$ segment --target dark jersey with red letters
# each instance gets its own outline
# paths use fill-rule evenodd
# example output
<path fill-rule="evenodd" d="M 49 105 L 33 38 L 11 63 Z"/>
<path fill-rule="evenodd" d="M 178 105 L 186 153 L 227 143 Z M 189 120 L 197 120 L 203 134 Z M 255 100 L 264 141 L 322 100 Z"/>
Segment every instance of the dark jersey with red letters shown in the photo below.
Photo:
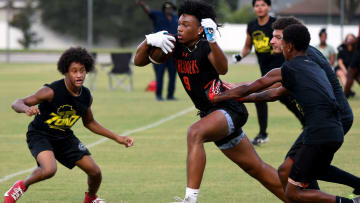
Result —
<path fill-rule="evenodd" d="M 74 134 L 70 128 L 87 112 L 89 107 L 90 107 L 91 97 L 90 91 L 85 87 L 83 85 L 80 96 L 72 96 L 68 91 L 66 87 L 64 79 L 62 79 L 49 84 L 44 85 L 50 88 L 54 91 L 54 96 L 51 102 L 47 102 L 47 101 L 40 103 L 38 107 L 40 111 L 40 115 L 36 115 L 33 121 L 29 125 L 29 129 L 34 129 L 46 132 L 46 134 L 55 138 L 62 138 L 66 136 Z"/>
<path fill-rule="evenodd" d="M 188 48 L 182 44 L 177 42 L 176 47 L 174 54 L 174 63 L 182 83 L 187 93 L 192 100 L 196 108 L 202 111 L 206 111 L 213 106 L 207 97 L 205 91 L 206 88 L 213 79 L 219 79 L 219 75 L 216 70 L 211 63 L 208 58 L 210 51 L 210 47 L 208 43 L 205 39 L 201 39 L 194 47 Z"/>

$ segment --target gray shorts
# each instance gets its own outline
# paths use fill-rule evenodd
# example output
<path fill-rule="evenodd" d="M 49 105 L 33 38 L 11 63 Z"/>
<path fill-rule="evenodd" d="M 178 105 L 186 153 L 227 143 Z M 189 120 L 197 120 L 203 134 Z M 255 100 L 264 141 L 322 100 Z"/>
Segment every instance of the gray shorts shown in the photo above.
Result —
<path fill-rule="evenodd" d="M 220 150 L 224 150 L 235 147 L 238 143 L 240 143 L 242 139 L 246 137 L 246 134 L 242 131 L 241 127 L 240 129 L 236 129 L 233 121 L 229 113 L 222 109 L 218 110 L 223 113 L 225 116 L 227 120 L 229 131 L 227 137 L 226 137 L 219 142 L 215 142 L 215 143 L 218 147 Z"/>

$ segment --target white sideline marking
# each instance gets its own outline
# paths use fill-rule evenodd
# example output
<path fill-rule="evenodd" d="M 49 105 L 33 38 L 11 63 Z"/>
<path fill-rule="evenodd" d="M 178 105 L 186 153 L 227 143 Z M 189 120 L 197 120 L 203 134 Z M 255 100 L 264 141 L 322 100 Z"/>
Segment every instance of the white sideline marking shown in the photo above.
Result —
<path fill-rule="evenodd" d="M 119 134 L 122 136 L 126 136 L 152 128 L 160 125 L 168 121 L 172 120 L 185 114 L 196 109 L 193 107 L 186 109 L 168 117 L 162 119 L 158 121 L 153 123 L 139 128 L 124 132 L 125 133 Z M 22 171 L 17 172 L 12 174 L 7 175 L 2 178 L 0 178 L 0 183 L 3 182 L 4 182 L 14 177 L 33 171 L 36 167 L 31 167 L 33 168 L 26 169 Z M 103 143 L 109 140 L 108 138 L 102 138 L 95 142 L 87 145 L 87 148 L 90 148 Z"/>

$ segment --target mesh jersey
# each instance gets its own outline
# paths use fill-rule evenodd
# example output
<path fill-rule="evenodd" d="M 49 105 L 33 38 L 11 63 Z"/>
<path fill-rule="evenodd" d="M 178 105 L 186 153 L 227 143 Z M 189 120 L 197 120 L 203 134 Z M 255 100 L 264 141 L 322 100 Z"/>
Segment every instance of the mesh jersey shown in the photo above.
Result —
<path fill-rule="evenodd" d="M 206 96 L 205 89 L 209 83 L 214 79 L 219 79 L 219 75 L 211 63 L 208 59 L 208 55 L 211 51 L 208 43 L 205 39 L 201 39 L 194 47 L 188 48 L 184 45 L 177 42 L 176 47 L 174 54 L 174 63 L 182 83 L 187 93 L 192 100 L 196 108 L 202 111 L 206 111 L 213 106 Z"/>
<path fill-rule="evenodd" d="M 30 124 L 33 127 L 38 130 L 43 131 L 52 136 L 61 138 L 67 135 L 72 135 L 73 133 L 70 128 L 86 113 L 90 105 L 91 95 L 89 89 L 83 86 L 82 89 L 81 95 L 76 97 L 71 95 L 66 88 L 64 79 L 62 79 L 49 84 L 44 85 L 50 88 L 54 91 L 54 96 L 51 102 L 46 101 L 39 104 L 40 115 L 36 115 L 34 119 Z"/>

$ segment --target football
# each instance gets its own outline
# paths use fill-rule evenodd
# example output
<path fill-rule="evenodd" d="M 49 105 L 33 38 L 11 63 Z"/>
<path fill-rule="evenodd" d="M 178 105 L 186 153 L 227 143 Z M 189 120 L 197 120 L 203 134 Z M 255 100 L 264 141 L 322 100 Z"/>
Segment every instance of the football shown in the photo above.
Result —
<path fill-rule="evenodd" d="M 161 48 L 153 46 L 151 46 L 148 51 L 149 59 L 152 63 L 157 64 L 161 64 L 165 62 L 167 60 L 172 56 L 173 52 L 170 52 L 167 54 L 164 53 Z M 174 45 L 175 46 L 175 42 L 171 41 Z M 175 47 L 172 50 L 174 51 Z"/>

